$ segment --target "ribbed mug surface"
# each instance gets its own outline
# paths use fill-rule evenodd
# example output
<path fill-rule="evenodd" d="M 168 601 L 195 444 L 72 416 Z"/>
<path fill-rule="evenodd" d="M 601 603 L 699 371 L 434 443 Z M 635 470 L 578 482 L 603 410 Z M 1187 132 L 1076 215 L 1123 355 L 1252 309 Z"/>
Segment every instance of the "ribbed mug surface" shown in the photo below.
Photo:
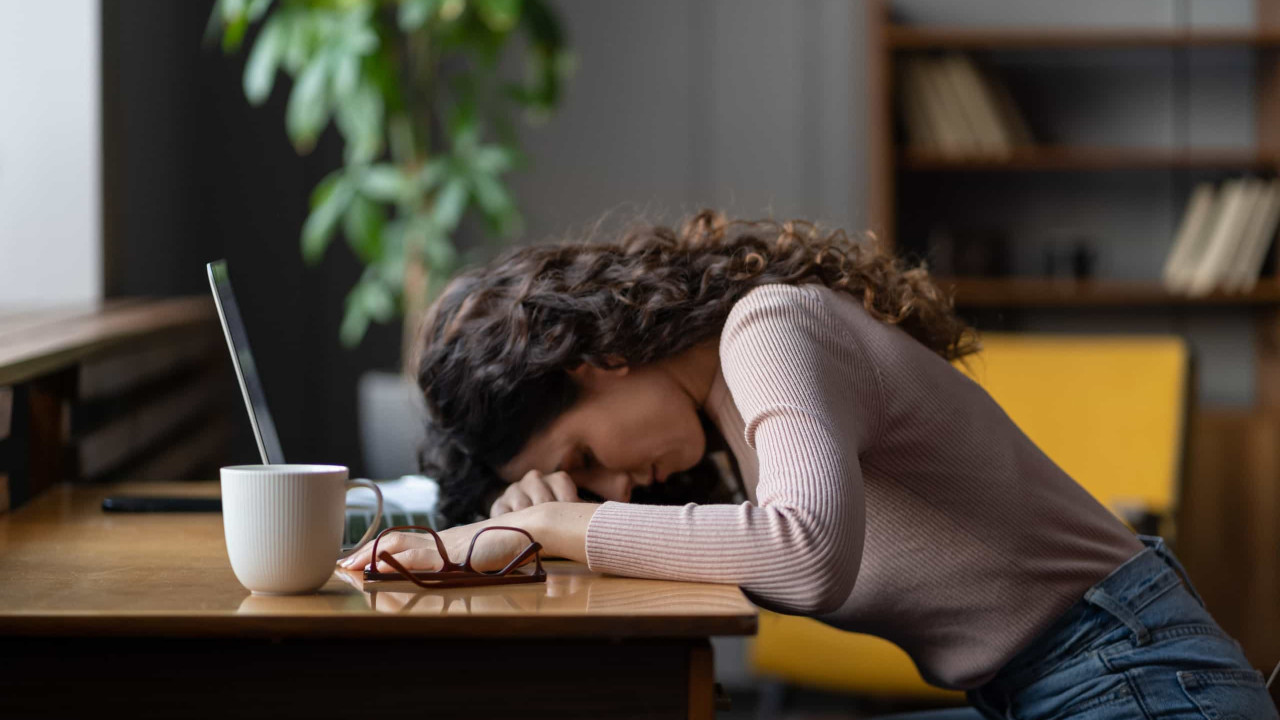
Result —
<path fill-rule="evenodd" d="M 228 553 L 233 570 L 240 583 L 255 594 L 294 594 L 316 591 L 330 578 L 340 551 L 345 515 L 347 467 L 327 465 L 252 465 L 221 468 L 221 481 L 224 531 Z"/>

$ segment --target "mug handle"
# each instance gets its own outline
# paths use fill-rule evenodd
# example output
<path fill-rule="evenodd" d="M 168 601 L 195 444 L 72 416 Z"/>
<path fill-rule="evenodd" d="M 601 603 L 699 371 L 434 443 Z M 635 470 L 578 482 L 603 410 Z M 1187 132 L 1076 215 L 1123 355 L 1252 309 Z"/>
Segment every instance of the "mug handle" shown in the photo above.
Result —
<path fill-rule="evenodd" d="M 362 537 L 355 545 L 357 549 L 361 547 L 373 538 L 378 531 L 382 520 L 383 504 L 382 493 L 376 484 L 366 479 L 356 479 L 345 482 L 347 490 L 363 487 L 373 491 L 376 501 L 376 508 L 373 521 Z"/>

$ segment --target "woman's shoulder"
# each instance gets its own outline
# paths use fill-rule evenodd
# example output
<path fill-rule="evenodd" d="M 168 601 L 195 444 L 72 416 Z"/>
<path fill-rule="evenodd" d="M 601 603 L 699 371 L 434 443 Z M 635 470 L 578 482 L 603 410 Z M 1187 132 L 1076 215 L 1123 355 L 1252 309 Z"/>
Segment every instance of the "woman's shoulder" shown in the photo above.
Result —
<path fill-rule="evenodd" d="M 855 297 L 819 284 L 792 285 L 770 284 L 756 287 L 742 297 L 732 309 L 720 342 L 720 359 L 725 381 L 735 401 L 755 410 L 783 400 L 790 406 L 806 408 L 835 425 L 848 425 L 862 444 L 875 436 L 884 400 L 878 371 L 861 338 L 865 331 L 855 313 L 867 314 Z M 848 423 L 839 422 L 835 415 L 856 414 Z"/>
<path fill-rule="evenodd" d="M 830 339 L 830 333 L 839 327 L 851 329 L 873 320 L 856 298 L 849 294 L 820 284 L 799 284 L 764 284 L 752 289 L 733 305 L 725 325 L 725 336 L 732 335 L 753 325 L 766 326 L 775 331 L 789 329 L 802 334 L 816 333 L 816 339 Z"/>
<path fill-rule="evenodd" d="M 732 323 L 761 310 L 766 310 L 783 315 L 792 314 L 812 314 L 826 299 L 817 292 L 817 287 L 827 291 L 827 287 L 810 284 L 797 285 L 777 283 L 758 285 L 749 291 L 734 304 L 729 316 L 729 322 Z"/>

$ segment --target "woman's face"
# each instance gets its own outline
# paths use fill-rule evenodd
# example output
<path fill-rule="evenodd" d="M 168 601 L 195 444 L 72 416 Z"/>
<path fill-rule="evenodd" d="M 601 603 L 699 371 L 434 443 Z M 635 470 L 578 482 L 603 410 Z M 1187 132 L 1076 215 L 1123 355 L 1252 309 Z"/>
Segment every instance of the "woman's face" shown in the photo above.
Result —
<path fill-rule="evenodd" d="M 715 370 L 708 377 L 704 367 L 686 362 L 684 357 L 643 367 L 605 370 L 585 365 L 570 372 L 581 389 L 579 400 L 545 429 L 534 435 L 516 457 L 499 470 L 506 483 L 517 482 L 532 469 L 545 473 L 567 471 L 577 486 L 608 500 L 629 501 L 633 487 L 665 481 L 670 474 L 694 467 L 703 456 L 706 440 L 696 409 L 704 402 Z"/>

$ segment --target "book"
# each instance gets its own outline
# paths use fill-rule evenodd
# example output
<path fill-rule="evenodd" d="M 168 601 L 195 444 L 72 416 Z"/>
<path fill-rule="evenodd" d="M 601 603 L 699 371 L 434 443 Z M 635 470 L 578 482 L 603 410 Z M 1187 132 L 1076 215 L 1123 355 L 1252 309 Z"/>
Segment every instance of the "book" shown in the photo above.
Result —
<path fill-rule="evenodd" d="M 961 94 L 961 88 L 955 84 L 944 58 L 934 58 L 928 61 L 928 77 L 945 113 L 944 118 L 952 127 L 952 131 L 959 140 L 958 147 L 959 154 L 966 156 L 981 155 L 981 149 L 978 137 L 979 131 L 966 111 L 964 99 Z"/>
<path fill-rule="evenodd" d="M 922 96 L 922 90 L 912 61 L 905 61 L 899 71 L 899 81 L 902 87 L 901 98 L 901 106 L 907 145 L 912 149 L 929 152 L 937 152 L 940 148 L 940 139 L 934 132 L 929 110 L 926 106 L 926 100 Z"/>
<path fill-rule="evenodd" d="M 1280 223 L 1280 180 L 1262 183 L 1261 199 L 1258 203 L 1250 220 L 1242 250 L 1238 255 L 1226 289 L 1236 291 L 1249 291 L 1253 289 L 1262 271 L 1262 266 Z"/>
<path fill-rule="evenodd" d="M 1003 127 L 992 99 L 986 89 L 984 81 L 971 60 L 963 54 L 953 53 L 939 61 L 940 71 L 944 73 L 954 94 L 958 99 L 972 136 L 970 140 L 975 153 L 996 156 L 1008 156 L 1013 148 L 1008 134 Z"/>
<path fill-rule="evenodd" d="M 917 70 L 923 98 L 928 109 L 934 134 L 940 139 L 940 151 L 947 156 L 963 156 L 974 153 L 973 129 L 968 126 L 958 95 L 951 86 L 941 68 L 940 62 L 930 58 L 917 58 Z"/>
<path fill-rule="evenodd" d="M 1162 272 L 1163 283 L 1166 289 L 1177 292 L 1181 287 L 1186 268 L 1191 265 L 1202 245 L 1202 240 L 1210 230 L 1217 200 L 1217 191 L 1214 185 L 1206 182 L 1198 184 L 1192 193 L 1178 229 L 1175 235 Z"/>
<path fill-rule="evenodd" d="M 1257 199 L 1256 185 L 1251 181 L 1241 179 L 1230 181 L 1224 186 L 1220 209 L 1212 232 L 1202 254 L 1191 269 L 1185 288 L 1188 295 L 1203 296 L 1213 291 L 1225 277 L 1230 261 L 1243 237 L 1244 229 Z"/>
<path fill-rule="evenodd" d="M 1001 124 L 1009 134 L 1013 148 L 1034 146 L 1035 142 L 1034 136 L 1018 104 L 1013 97 L 1007 85 L 997 76 L 993 74 L 985 75 Z"/>

